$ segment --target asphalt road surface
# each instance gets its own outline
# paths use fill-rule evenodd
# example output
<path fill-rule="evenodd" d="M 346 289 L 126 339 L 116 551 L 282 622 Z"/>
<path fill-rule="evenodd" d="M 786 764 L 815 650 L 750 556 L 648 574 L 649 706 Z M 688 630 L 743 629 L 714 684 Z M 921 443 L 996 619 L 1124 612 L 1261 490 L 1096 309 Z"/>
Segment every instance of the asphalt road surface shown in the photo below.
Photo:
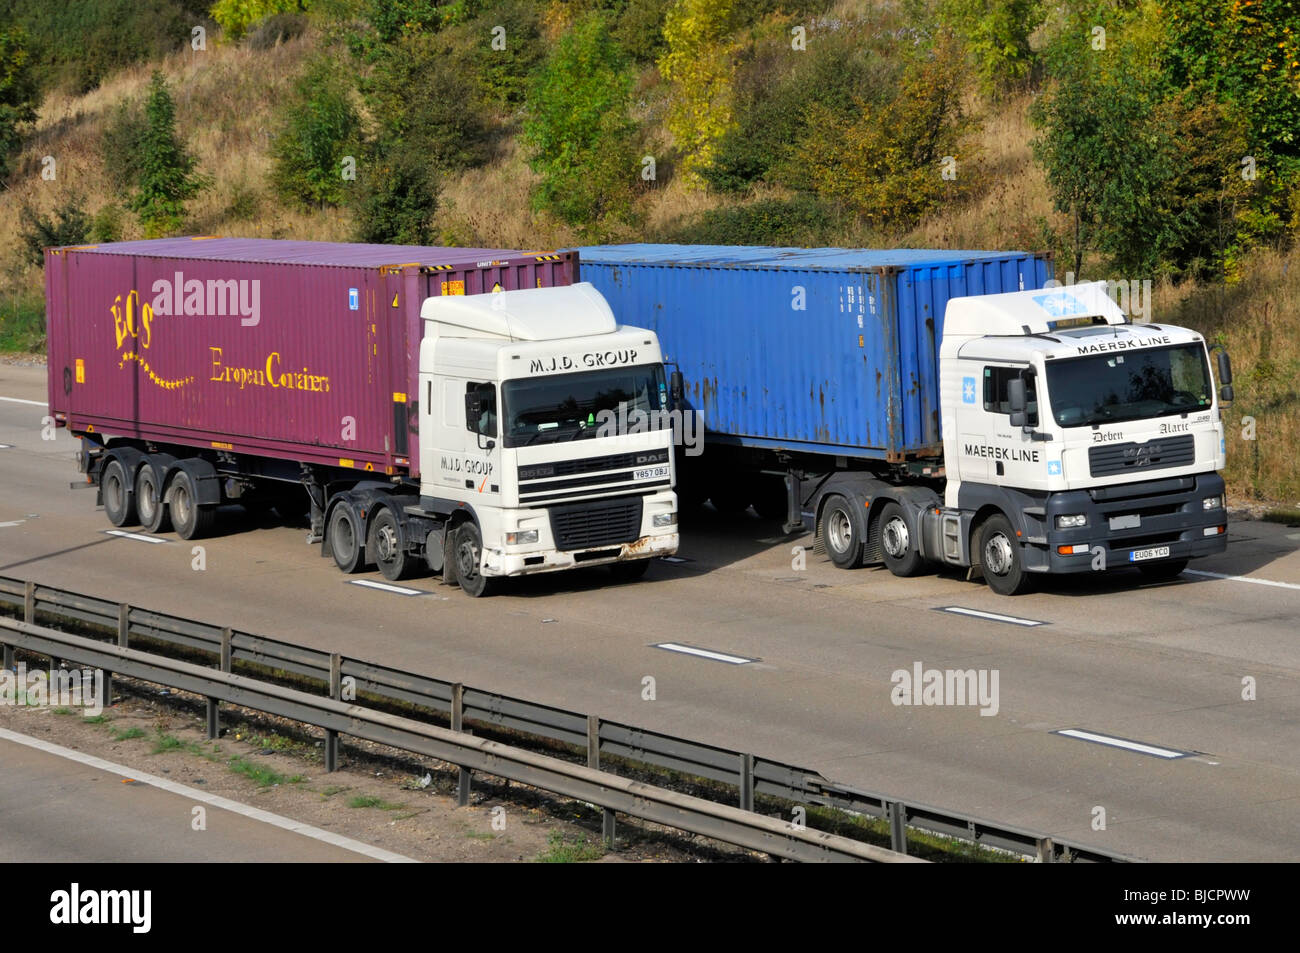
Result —
<path fill-rule="evenodd" d="M 1044 591 L 1007 600 L 951 571 L 904 581 L 883 570 L 839 571 L 818 556 L 797 569 L 793 549 L 809 539 L 786 539 L 771 522 L 706 518 L 683 529 L 682 563 L 657 563 L 642 581 L 615 586 L 601 569 L 524 580 L 497 598 L 474 600 L 430 577 L 411 580 L 414 597 L 350 584 L 349 579 L 384 580 L 376 573 L 344 578 L 299 529 L 249 517 L 236 506 L 223 513 L 223 535 L 190 544 L 169 533 L 160 544 L 113 536 L 92 491 L 76 489 L 73 439 L 43 440 L 44 369 L 0 367 L 0 463 L 0 573 L 264 634 L 805 766 L 839 782 L 1155 860 L 1297 860 L 1300 846 L 1300 528 L 1251 521 L 1232 524 L 1227 554 L 1196 562 L 1174 583 L 1147 584 L 1133 571 L 1049 581 Z M 997 714 L 982 715 L 979 706 L 895 705 L 892 676 L 919 663 L 925 669 L 978 669 L 998 676 Z M 1071 728 L 1154 747 L 1160 754 L 1059 734 Z M 753 660 L 738 664 L 658 648 L 665 641 Z M 1013 616 L 1030 625 L 950 612 L 946 607 Z"/>

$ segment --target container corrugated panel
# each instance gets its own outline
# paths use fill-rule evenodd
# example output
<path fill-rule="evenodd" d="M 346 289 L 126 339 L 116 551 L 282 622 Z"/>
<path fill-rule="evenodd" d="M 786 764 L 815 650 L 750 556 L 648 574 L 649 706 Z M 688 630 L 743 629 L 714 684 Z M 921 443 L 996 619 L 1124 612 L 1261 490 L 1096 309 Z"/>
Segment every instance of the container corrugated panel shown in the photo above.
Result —
<path fill-rule="evenodd" d="M 579 247 L 583 280 L 592 282 L 607 298 L 620 322 L 656 330 L 667 362 L 678 366 L 685 377 L 689 406 L 702 413 L 710 439 L 746 445 L 891 460 L 940 454 L 938 349 L 946 304 L 951 297 L 1041 288 L 1052 276 L 1051 256 L 1024 252 L 824 249 L 636 244 Z"/>
<path fill-rule="evenodd" d="M 46 278 L 50 407 L 74 432 L 138 438 L 398 474 L 417 474 L 419 344 L 423 331 L 419 308 L 426 297 L 569 284 L 577 279 L 576 255 L 552 252 L 207 238 L 179 238 L 46 250 Z"/>

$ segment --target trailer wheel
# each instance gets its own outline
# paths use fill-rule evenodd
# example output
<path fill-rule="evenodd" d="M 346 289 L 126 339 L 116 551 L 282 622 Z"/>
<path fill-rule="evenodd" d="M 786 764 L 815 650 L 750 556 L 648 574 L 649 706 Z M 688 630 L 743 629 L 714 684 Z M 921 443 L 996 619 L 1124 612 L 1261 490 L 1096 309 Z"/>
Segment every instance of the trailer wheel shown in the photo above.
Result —
<path fill-rule="evenodd" d="M 856 510 L 844 496 L 832 495 L 826 504 L 822 514 L 822 532 L 827 550 L 833 562 L 838 568 L 847 569 L 855 568 L 860 565 L 863 551 L 863 530 L 861 520 Z"/>
<path fill-rule="evenodd" d="M 390 508 L 384 507 L 373 517 L 367 537 L 367 551 L 387 580 L 396 581 L 409 577 L 415 571 L 415 560 L 405 551 L 401 531 L 396 517 Z"/>
<path fill-rule="evenodd" d="M 197 494 L 193 479 L 189 473 L 183 470 L 178 470 L 172 480 L 166 496 L 168 510 L 176 532 L 182 539 L 189 540 L 202 538 L 211 533 L 216 521 L 216 507 L 211 505 L 200 505 L 197 501 Z"/>
<path fill-rule="evenodd" d="M 979 549 L 983 576 L 990 589 L 1001 595 L 1017 595 L 1029 590 L 1033 577 L 1024 569 L 1019 540 L 1007 518 L 999 514 L 991 517 L 981 526 Z"/>
<path fill-rule="evenodd" d="M 100 483 L 105 512 L 111 524 L 118 527 L 135 524 L 137 520 L 136 508 L 124 466 L 118 459 L 114 458 L 105 466 Z"/>
<path fill-rule="evenodd" d="M 352 574 L 363 570 L 365 566 L 365 550 L 361 539 L 360 520 L 351 503 L 345 500 L 336 505 L 331 514 L 328 530 L 328 536 L 335 563 L 342 572 Z"/>
<path fill-rule="evenodd" d="M 169 531 L 171 527 L 168 508 L 160 489 L 156 469 L 146 460 L 137 472 L 135 484 L 135 503 L 141 525 L 149 533 L 160 533 Z"/>
<path fill-rule="evenodd" d="M 472 597 L 480 597 L 491 594 L 495 587 L 496 580 L 483 576 L 481 572 L 482 548 L 482 540 L 478 527 L 471 521 L 465 521 L 455 531 L 454 555 L 456 563 L 455 567 L 457 580 L 464 591 Z"/>
<path fill-rule="evenodd" d="M 903 508 L 896 502 L 890 501 L 883 507 L 879 520 L 879 531 L 881 548 L 885 565 L 895 576 L 908 577 L 916 575 L 921 569 L 925 562 L 920 553 L 917 541 L 912 539 L 910 531 Z"/>

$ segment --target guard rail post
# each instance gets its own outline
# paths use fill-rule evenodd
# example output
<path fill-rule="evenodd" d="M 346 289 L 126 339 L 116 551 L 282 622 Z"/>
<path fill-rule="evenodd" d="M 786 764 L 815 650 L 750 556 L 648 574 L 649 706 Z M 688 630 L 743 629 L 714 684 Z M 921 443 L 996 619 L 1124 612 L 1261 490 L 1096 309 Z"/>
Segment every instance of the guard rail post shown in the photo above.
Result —
<path fill-rule="evenodd" d="M 207 740 L 214 741 L 219 738 L 219 701 L 213 697 L 207 697 L 206 702 L 207 725 L 206 730 Z M 232 642 L 233 632 L 230 627 L 224 627 L 221 634 L 219 664 L 219 670 L 227 674 L 231 673 Z"/>
<path fill-rule="evenodd" d="M 600 770 L 600 720 L 598 716 L 588 714 L 587 723 L 587 762 L 589 767 L 595 770 Z M 608 808 L 602 808 L 602 838 L 608 846 L 613 847 L 616 835 L 616 812 Z"/>
<path fill-rule="evenodd" d="M 740 796 L 740 809 L 747 811 L 754 811 L 754 758 L 752 754 L 745 753 L 740 755 L 740 778 L 739 782 Z"/>
<path fill-rule="evenodd" d="M 451 709 L 451 730 L 457 732 L 463 732 L 464 684 L 455 682 L 452 686 Z M 458 766 L 457 801 L 458 806 L 464 807 L 469 804 L 471 789 L 471 770 L 463 766 Z"/>
<path fill-rule="evenodd" d="M 906 805 L 900 801 L 889 801 L 887 804 L 888 816 L 890 824 L 891 849 L 899 853 L 907 854 L 906 828 Z"/>
<path fill-rule="evenodd" d="M 331 729 L 326 729 L 324 747 L 324 755 L 326 771 L 331 773 L 337 770 L 338 766 L 339 738 L 338 733 Z M 334 700 L 341 700 L 341 655 L 337 653 L 331 653 L 330 658 L 329 687 L 329 697 Z"/>

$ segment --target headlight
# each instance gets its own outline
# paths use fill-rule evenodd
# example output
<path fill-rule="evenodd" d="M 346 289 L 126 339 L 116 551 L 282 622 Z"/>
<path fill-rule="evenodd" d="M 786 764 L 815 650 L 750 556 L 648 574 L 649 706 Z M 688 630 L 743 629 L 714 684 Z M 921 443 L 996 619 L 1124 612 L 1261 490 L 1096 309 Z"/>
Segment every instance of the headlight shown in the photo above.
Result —
<path fill-rule="evenodd" d="M 674 512 L 655 514 L 652 519 L 652 525 L 657 528 L 671 526 L 676 524 L 678 519 L 678 514 Z"/>
<path fill-rule="evenodd" d="M 506 534 L 506 544 L 511 545 L 532 544 L 538 542 L 539 536 L 537 528 L 528 530 L 522 530 Z"/>
<path fill-rule="evenodd" d="M 1069 514 L 1056 516 L 1056 529 L 1078 528 L 1087 525 L 1087 518 L 1086 514 Z"/>
<path fill-rule="evenodd" d="M 1207 511 L 1222 508 L 1223 504 L 1223 500 L 1222 496 L 1217 495 L 1209 497 L 1203 499 L 1203 509 Z"/>

